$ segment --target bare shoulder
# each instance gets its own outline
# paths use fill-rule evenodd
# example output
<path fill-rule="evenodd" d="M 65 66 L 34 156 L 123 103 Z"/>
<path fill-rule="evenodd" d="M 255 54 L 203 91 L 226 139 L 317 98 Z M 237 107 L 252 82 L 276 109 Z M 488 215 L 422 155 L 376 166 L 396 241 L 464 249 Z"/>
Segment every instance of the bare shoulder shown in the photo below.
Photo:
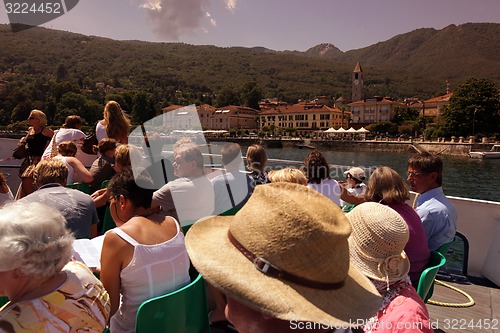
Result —
<path fill-rule="evenodd" d="M 54 135 L 54 131 L 51 129 L 47 127 L 44 127 L 42 133 L 42 134 L 46 136 L 51 137 Z"/>

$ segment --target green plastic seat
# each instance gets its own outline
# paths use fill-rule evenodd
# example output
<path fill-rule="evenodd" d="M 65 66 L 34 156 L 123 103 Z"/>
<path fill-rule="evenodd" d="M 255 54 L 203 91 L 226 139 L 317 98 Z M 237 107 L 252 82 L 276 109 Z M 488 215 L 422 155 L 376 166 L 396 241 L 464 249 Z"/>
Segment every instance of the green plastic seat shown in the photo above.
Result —
<path fill-rule="evenodd" d="M 78 183 L 67 184 L 66 187 L 78 190 L 83 192 L 87 194 L 91 194 L 90 191 L 90 186 L 88 183 L 80 182 L 76 182 Z"/>
<path fill-rule="evenodd" d="M 107 204 L 103 220 L 102 229 L 102 234 L 103 234 L 109 230 L 115 228 L 116 226 L 116 224 L 113 219 L 110 212 L 110 206 L 111 205 Z"/>
<path fill-rule="evenodd" d="M 429 262 L 426 269 L 422 272 L 418 283 L 417 292 L 422 299 L 426 303 L 431 297 L 433 293 L 434 281 L 440 267 L 444 266 L 446 262 L 446 258 L 438 251 L 431 251 L 430 256 Z"/>
<path fill-rule="evenodd" d="M 198 333 L 209 332 L 209 323 L 204 281 L 199 273 L 192 282 L 184 287 L 170 293 L 150 299 L 145 301 L 139 306 L 136 318 L 136 333 L 166 332 L 185 333 Z"/>
<path fill-rule="evenodd" d="M 4 296 L 0 296 L 0 308 L 4 305 L 9 301 L 8 297 Z"/>
<path fill-rule="evenodd" d="M 236 214 L 240 209 L 240 207 L 234 207 L 224 212 L 219 214 L 221 216 L 232 216 Z"/>
<path fill-rule="evenodd" d="M 446 243 L 440 246 L 437 250 L 439 252 L 444 256 L 445 256 L 445 258 L 447 253 L 454 241 L 450 241 L 452 242 Z"/>
<path fill-rule="evenodd" d="M 102 228 L 102 234 L 103 234 L 107 231 L 116 227 L 116 224 L 113 219 L 110 212 L 110 207 L 109 203 L 107 203 L 103 219 Z M 107 188 L 108 184 L 109 184 L 110 180 L 104 180 L 101 185 L 101 189 Z"/>

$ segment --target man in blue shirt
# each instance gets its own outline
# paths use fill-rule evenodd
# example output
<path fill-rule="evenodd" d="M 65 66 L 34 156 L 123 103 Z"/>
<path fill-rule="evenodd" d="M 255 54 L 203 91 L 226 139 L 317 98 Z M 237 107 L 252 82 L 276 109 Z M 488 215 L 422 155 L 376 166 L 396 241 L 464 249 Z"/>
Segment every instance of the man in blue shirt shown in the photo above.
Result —
<path fill-rule="evenodd" d="M 455 207 L 445 196 L 442 187 L 442 178 L 443 162 L 438 156 L 427 153 L 419 153 L 408 160 L 407 178 L 411 189 L 419 194 L 416 199 L 416 211 L 420 217 L 427 235 L 429 249 L 432 251 L 437 250 L 441 245 L 453 241 L 456 232 L 457 214 Z"/>

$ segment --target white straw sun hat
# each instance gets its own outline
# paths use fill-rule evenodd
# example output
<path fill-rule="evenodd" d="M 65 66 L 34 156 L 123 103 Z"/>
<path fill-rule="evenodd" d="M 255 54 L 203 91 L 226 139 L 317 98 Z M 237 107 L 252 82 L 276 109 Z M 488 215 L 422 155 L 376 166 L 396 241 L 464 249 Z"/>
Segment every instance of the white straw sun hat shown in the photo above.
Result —
<path fill-rule="evenodd" d="M 373 279 L 390 283 L 398 281 L 404 278 L 408 273 L 410 267 L 410 263 L 404 250 L 409 238 L 409 232 L 407 224 L 399 214 L 394 210 L 384 205 L 373 202 L 368 202 L 357 206 L 346 215 L 352 226 L 352 232 L 349 238 L 350 257 L 353 265 L 367 276 Z"/>
<path fill-rule="evenodd" d="M 258 186 L 244 207 L 234 216 L 214 216 L 199 221 L 192 226 L 186 236 L 186 246 L 193 264 L 206 280 L 228 296 L 253 309 L 278 319 L 319 322 L 327 321 L 332 325 L 356 325 L 356 320 L 370 318 L 379 309 L 381 298 L 373 284 L 350 264 L 348 243 L 347 239 L 351 231 L 350 224 L 338 206 L 318 192 L 301 185 L 289 183 L 273 183 Z"/>

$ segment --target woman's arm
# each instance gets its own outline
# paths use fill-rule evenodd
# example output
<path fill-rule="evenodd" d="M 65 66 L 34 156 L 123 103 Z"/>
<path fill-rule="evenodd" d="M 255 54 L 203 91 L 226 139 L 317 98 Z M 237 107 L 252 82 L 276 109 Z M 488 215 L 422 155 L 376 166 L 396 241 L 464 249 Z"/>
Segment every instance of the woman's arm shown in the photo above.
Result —
<path fill-rule="evenodd" d="M 109 232 L 105 234 L 101 255 L 101 266 L 100 279 L 108 293 L 109 294 L 111 306 L 110 317 L 114 315 L 118 309 L 120 304 L 120 294 L 121 284 L 120 273 L 122 269 L 122 255 L 124 246 L 124 242 L 118 235 L 113 232 Z"/>
<path fill-rule="evenodd" d="M 345 187 L 341 186 L 340 185 L 342 193 L 341 194 L 341 200 L 342 200 L 351 204 L 358 205 L 366 201 L 363 195 L 357 196 L 354 195 L 349 192 Z"/>
<path fill-rule="evenodd" d="M 90 172 L 90 171 L 85 168 L 81 161 L 74 157 L 68 157 L 70 156 L 66 157 L 66 162 L 67 160 L 68 164 L 72 166 L 75 172 L 78 176 L 79 177 L 77 178 L 86 183 L 89 183 L 93 181 L 93 177 Z"/>

